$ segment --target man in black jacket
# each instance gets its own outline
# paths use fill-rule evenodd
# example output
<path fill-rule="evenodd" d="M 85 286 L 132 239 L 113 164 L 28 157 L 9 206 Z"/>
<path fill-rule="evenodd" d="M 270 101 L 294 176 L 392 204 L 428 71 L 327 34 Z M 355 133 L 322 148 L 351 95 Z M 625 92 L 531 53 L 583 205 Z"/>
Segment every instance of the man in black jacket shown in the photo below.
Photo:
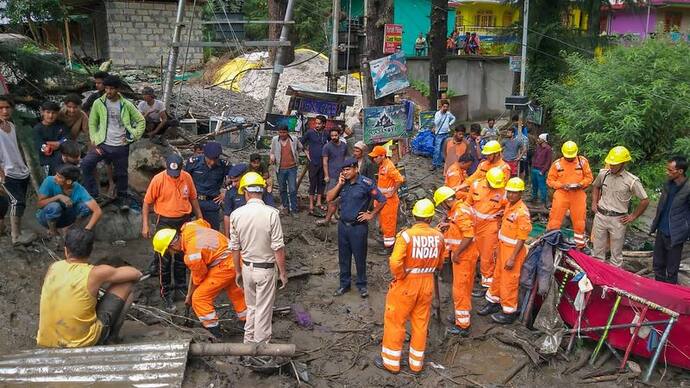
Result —
<path fill-rule="evenodd" d="M 662 194 L 659 201 L 655 218 L 652 224 L 651 233 L 656 232 L 656 237 L 653 256 L 653 267 L 656 280 L 674 284 L 678 282 L 677 277 L 684 243 L 690 236 L 690 187 L 686 175 L 688 164 L 687 158 L 679 156 L 675 156 L 668 161 L 667 170 L 668 181 L 663 188 Z"/>

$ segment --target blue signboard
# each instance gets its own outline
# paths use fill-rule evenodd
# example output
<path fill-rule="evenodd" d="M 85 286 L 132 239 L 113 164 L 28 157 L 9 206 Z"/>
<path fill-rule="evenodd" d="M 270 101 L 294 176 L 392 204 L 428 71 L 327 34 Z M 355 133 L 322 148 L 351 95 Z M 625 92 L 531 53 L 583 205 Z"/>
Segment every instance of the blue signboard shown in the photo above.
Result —
<path fill-rule="evenodd" d="M 407 69 L 405 55 L 402 51 L 396 53 L 370 62 L 370 67 L 371 75 L 374 87 L 375 98 L 379 98 L 397 92 L 410 86 L 407 74 Z"/>

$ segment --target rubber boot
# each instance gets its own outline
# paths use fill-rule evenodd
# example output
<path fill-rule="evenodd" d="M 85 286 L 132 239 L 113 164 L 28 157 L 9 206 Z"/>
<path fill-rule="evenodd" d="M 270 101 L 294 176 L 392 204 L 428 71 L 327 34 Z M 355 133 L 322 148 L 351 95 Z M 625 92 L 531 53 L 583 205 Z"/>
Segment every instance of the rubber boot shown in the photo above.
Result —
<path fill-rule="evenodd" d="M 161 297 L 163 301 L 166 310 L 170 311 L 174 311 L 176 309 L 173 298 L 174 294 L 174 289 L 172 285 L 171 272 L 172 260 L 169 254 L 166 254 L 161 257 L 160 264 L 159 276 Z"/>
<path fill-rule="evenodd" d="M 174 287 L 174 295 L 183 300 L 185 299 L 188 287 L 187 278 L 187 268 L 184 262 L 183 256 L 180 254 L 175 254 L 173 257 L 172 262 L 173 278 L 175 286 Z"/>
<path fill-rule="evenodd" d="M 485 305 L 480 308 L 477 312 L 478 315 L 483 316 L 499 312 L 501 308 L 500 304 L 496 303 L 486 303 Z"/>
<path fill-rule="evenodd" d="M 10 220 L 11 222 L 11 237 L 13 246 L 29 245 L 35 238 L 35 234 L 31 232 L 27 233 L 23 233 L 21 230 L 21 217 L 15 216 L 11 216 Z"/>

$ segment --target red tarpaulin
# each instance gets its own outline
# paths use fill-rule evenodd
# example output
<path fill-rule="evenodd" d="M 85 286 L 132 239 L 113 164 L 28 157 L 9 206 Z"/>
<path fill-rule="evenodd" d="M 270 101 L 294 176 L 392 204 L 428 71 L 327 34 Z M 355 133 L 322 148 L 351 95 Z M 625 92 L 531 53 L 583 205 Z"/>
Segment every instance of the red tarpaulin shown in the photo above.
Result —
<path fill-rule="evenodd" d="M 610 290 L 604 293 L 604 287 L 619 289 L 676 312 L 680 314 L 670 333 L 667 344 L 659 359 L 660 364 L 666 363 L 690 370 L 690 288 L 659 282 L 633 274 L 585 255 L 572 249 L 568 254 L 583 269 L 594 286 L 589 302 L 582 315 L 581 327 L 605 326 L 617 294 Z M 574 301 L 579 289 L 577 283 L 569 281 L 566 286 L 563 298 L 559 306 L 559 311 L 564 321 L 572 327 L 576 324 L 578 313 L 567 299 Z M 640 304 L 623 297 L 618 310 L 612 322 L 613 325 L 632 323 L 636 310 L 638 314 L 642 308 Z M 624 350 L 630 341 L 632 329 L 613 329 L 609 331 L 607 340 L 613 347 Z M 651 359 L 652 353 L 647 348 L 647 338 L 638 338 L 631 353 Z M 646 314 L 645 321 L 669 320 L 670 316 L 650 308 Z M 588 332 L 587 336 L 597 340 L 602 332 Z M 659 332 L 659 338 L 666 325 L 657 325 L 652 327 Z"/>

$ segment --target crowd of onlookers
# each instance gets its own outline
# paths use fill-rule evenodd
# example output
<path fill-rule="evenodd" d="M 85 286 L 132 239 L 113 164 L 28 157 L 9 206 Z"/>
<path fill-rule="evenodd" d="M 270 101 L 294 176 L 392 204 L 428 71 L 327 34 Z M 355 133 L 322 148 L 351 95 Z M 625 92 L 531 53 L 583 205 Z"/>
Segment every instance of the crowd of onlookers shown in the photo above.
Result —
<path fill-rule="evenodd" d="M 447 37 L 445 46 L 448 54 L 451 55 L 477 55 L 481 54 L 481 45 L 479 35 L 475 32 L 467 32 L 463 35 L 456 31 L 454 31 Z M 426 51 L 428 50 L 428 38 L 421 33 L 420 32 L 414 43 L 415 52 L 415 56 L 424 56 Z"/>

